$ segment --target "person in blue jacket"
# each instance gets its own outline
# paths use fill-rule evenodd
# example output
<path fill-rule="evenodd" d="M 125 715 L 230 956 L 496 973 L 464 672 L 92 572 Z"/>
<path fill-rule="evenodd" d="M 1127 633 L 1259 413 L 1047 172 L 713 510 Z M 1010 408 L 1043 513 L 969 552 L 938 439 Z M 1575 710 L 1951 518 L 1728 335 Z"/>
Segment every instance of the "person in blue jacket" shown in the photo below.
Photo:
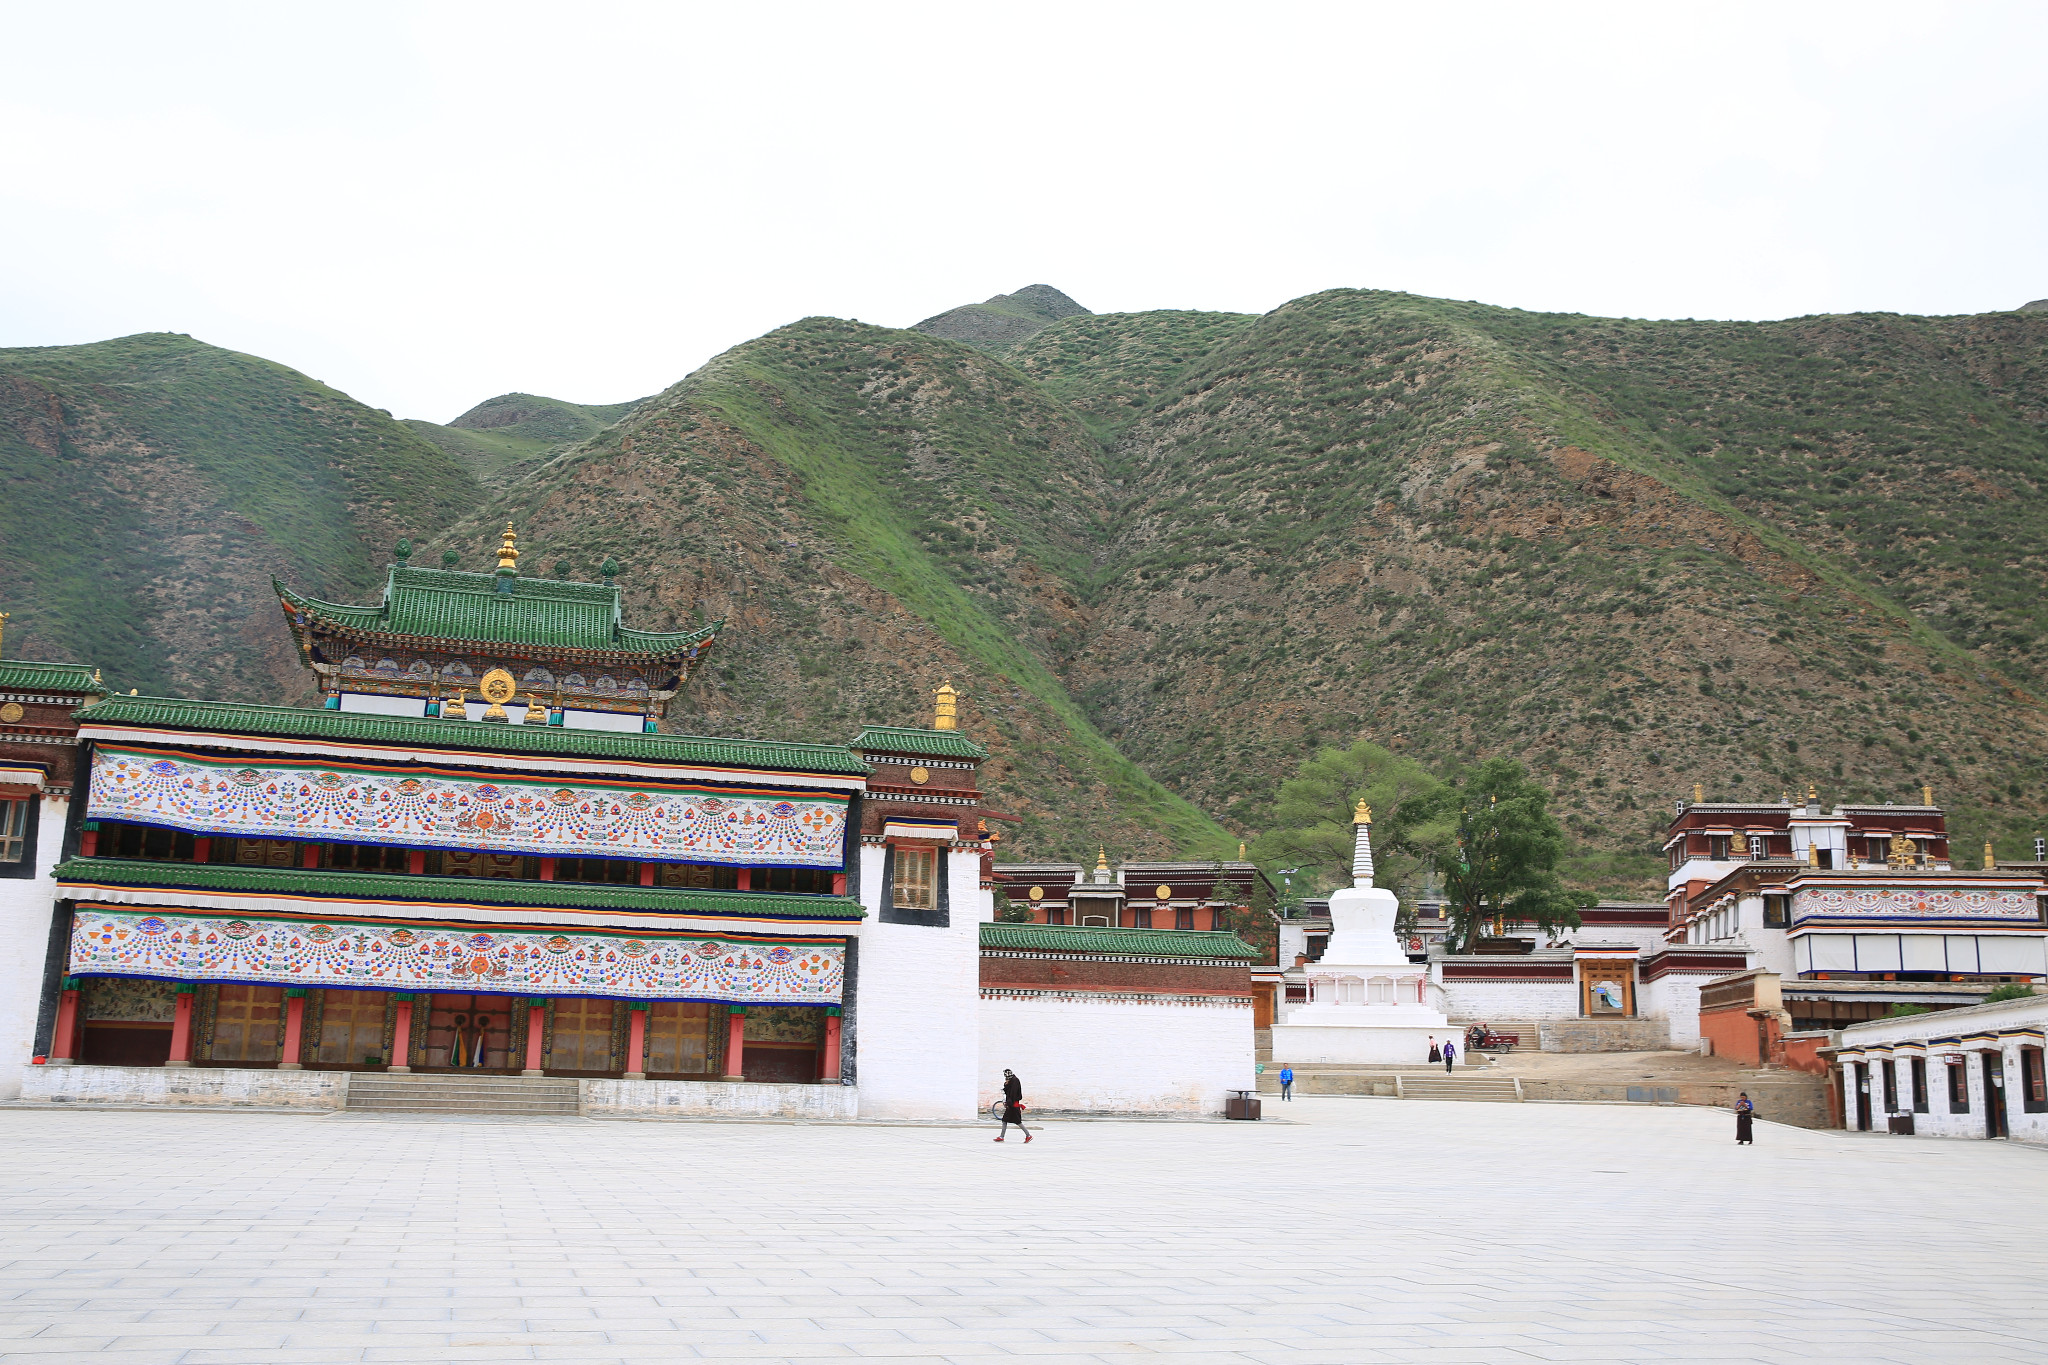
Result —
<path fill-rule="evenodd" d="M 1291 1089 L 1294 1079 L 1294 1073 L 1291 1066 L 1284 1066 L 1278 1075 L 1281 1087 L 1281 1097 L 1283 1101 L 1291 1101 Z"/>

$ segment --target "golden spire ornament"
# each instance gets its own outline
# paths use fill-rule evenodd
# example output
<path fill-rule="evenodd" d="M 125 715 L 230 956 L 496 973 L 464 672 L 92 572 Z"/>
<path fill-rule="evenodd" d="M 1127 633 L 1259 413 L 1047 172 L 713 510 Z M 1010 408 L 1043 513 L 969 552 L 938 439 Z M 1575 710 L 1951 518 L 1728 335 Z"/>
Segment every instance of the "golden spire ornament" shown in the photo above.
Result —
<path fill-rule="evenodd" d="M 520 553 L 516 546 L 517 535 L 513 524 L 509 520 L 503 534 L 503 540 L 498 550 L 498 571 L 516 573 L 517 560 Z"/>
<path fill-rule="evenodd" d="M 1372 823 L 1372 816 L 1369 804 L 1361 797 L 1356 804 L 1353 819 L 1353 825 L 1368 825 Z"/>
<path fill-rule="evenodd" d="M 945 680 L 935 692 L 934 730 L 957 730 L 957 690 L 952 687 L 950 680 Z"/>

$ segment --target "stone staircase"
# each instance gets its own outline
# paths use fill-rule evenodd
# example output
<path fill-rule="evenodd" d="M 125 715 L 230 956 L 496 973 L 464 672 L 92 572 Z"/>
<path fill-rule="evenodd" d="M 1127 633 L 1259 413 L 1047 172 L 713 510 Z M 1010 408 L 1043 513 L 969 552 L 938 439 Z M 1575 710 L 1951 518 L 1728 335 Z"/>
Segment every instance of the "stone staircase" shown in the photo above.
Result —
<path fill-rule="evenodd" d="M 533 1117 L 576 1116 L 579 1112 L 578 1082 L 571 1078 L 522 1077 L 463 1074 L 396 1075 L 372 1073 L 351 1074 L 344 1104 L 345 1111 L 368 1113 L 387 1112 L 483 1115 L 506 1117 Z"/>
<path fill-rule="evenodd" d="M 1396 1087 L 1399 1098 L 1415 1100 L 1448 1100 L 1516 1103 L 1522 1100 L 1521 1088 L 1516 1077 L 1470 1076 L 1448 1076 L 1438 1074 L 1422 1076 L 1402 1075 Z"/>

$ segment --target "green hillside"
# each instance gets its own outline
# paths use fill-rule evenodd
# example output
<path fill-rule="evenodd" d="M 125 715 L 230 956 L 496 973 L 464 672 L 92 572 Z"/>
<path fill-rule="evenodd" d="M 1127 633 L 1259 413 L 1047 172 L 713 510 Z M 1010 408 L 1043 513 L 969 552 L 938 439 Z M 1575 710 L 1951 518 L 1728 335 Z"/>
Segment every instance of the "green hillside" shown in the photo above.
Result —
<path fill-rule="evenodd" d="M 1650 322 L 1538 314 L 1375 291 L 1329 290 L 1256 317 L 1179 311 L 1091 315 L 1039 285 L 900 330 L 813 317 L 742 344 L 654 399 L 599 408 L 509 393 L 444 426 L 394 422 L 287 370 L 173 336 L 0 354 L 0 451 L 11 489 L 0 522 L 11 653 L 89 658 L 115 683 L 264 698 L 299 685 L 262 586 L 271 568 L 328 593 L 368 592 L 397 534 L 479 557 L 510 518 L 535 566 L 587 578 L 616 557 L 633 614 L 653 626 L 727 619 L 714 664 L 676 707 L 675 728 L 840 739 L 864 723 L 923 723 L 941 678 L 964 688 L 963 723 L 990 746 L 993 803 L 1018 816 L 1004 855 L 1219 853 L 1262 827 L 1279 780 L 1319 746 L 1370 737 L 1438 768 L 1510 753 L 1549 786 L 1578 845 L 1577 884 L 1637 895 L 1657 880 L 1651 839 L 1676 795 L 1769 796 L 1815 783 L 1827 799 L 1913 800 L 1923 781 L 1954 811 L 1960 846 L 2022 856 L 2048 817 L 2042 694 L 2048 651 L 2035 495 L 2048 476 L 2048 313 L 1804 318 L 1772 323 Z"/>
<path fill-rule="evenodd" d="M 0 350 L 0 577 L 10 656 L 84 660 L 100 665 L 110 686 L 264 699 L 304 696 L 307 685 L 283 635 L 268 578 L 274 571 L 318 593 L 365 592 L 380 577 L 389 546 L 407 529 L 438 527 L 473 504 L 481 491 L 467 469 L 387 416 L 288 368 L 173 334 L 145 334 L 90 345 Z"/>
<path fill-rule="evenodd" d="M 495 488 L 512 483 L 562 449 L 591 436 L 632 410 L 639 401 L 605 405 L 580 405 L 534 395 L 509 393 L 482 402 L 444 426 L 411 418 L 405 423 L 414 433 L 461 461 L 482 484 Z"/>

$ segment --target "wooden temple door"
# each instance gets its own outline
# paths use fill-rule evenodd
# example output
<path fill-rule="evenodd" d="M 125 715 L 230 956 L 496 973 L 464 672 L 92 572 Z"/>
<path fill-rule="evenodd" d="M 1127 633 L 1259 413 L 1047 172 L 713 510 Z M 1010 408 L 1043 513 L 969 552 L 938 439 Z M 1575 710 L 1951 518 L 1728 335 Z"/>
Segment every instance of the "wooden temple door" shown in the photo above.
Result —
<path fill-rule="evenodd" d="M 218 986 L 208 1059 L 215 1063 L 277 1063 L 281 1057 L 281 1036 L 284 988 L 230 983 Z"/>
<path fill-rule="evenodd" d="M 328 989 L 323 992 L 316 1060 L 321 1065 L 343 1066 L 382 1065 L 388 1060 L 384 1055 L 388 993 L 380 991 L 359 991 Z"/>
<path fill-rule="evenodd" d="M 615 1002 L 608 1000 L 577 998 L 561 998 L 554 1001 L 552 1041 L 547 1054 L 546 1069 L 551 1072 L 606 1073 L 623 1069 L 614 1066 L 613 1049 Z"/>
<path fill-rule="evenodd" d="M 644 1070 L 650 1076 L 700 1076 L 708 1073 L 710 1066 L 711 1018 L 709 1005 L 701 1002 L 659 1001 L 650 1006 Z"/>
<path fill-rule="evenodd" d="M 435 994 L 431 999 L 424 1041 L 424 1067 L 475 1070 L 503 1070 L 520 1066 L 521 1059 L 509 1050 L 512 998 L 499 995 L 471 994 Z"/>
<path fill-rule="evenodd" d="M 1982 1054 L 1982 1065 L 1987 1136 L 1994 1139 L 2006 1137 L 2008 1132 L 2003 1081 L 2003 1059 L 2001 1054 L 1985 1050 Z"/>

